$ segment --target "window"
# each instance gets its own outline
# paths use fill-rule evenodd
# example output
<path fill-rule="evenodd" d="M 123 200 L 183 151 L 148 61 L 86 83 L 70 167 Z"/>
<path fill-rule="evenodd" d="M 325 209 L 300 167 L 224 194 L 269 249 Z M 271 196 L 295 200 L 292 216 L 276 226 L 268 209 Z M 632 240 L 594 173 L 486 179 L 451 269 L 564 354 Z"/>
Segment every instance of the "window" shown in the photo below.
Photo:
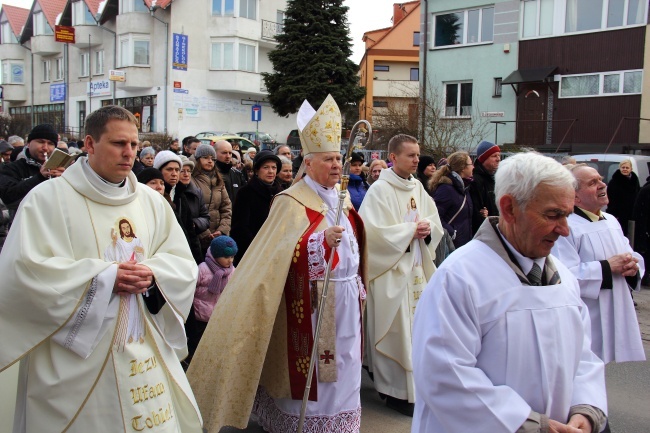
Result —
<path fill-rule="evenodd" d="M 387 65 L 374 65 L 374 71 L 385 72 L 389 72 L 390 67 Z"/>
<path fill-rule="evenodd" d="M 441 47 L 457 45 L 462 45 L 492 42 L 493 38 L 494 22 L 494 7 L 487 7 L 489 8 L 475 9 L 439 15 L 434 16 L 434 47 Z"/>
<path fill-rule="evenodd" d="M 524 0 L 523 5 L 522 34 L 523 37 L 531 37 L 549 35 L 553 34 L 553 22 L 554 0 Z"/>
<path fill-rule="evenodd" d="M 34 35 L 53 35 L 53 31 L 46 19 L 44 14 L 41 10 L 41 12 L 34 13 L 33 17 L 34 27 Z"/>
<path fill-rule="evenodd" d="M 139 35 L 129 34 L 120 36 L 119 48 L 120 50 L 118 57 L 120 60 L 120 67 L 137 66 L 150 66 L 150 44 L 149 37 L 144 35 Z M 102 54 L 102 67 L 103 69 L 103 52 Z"/>
<path fill-rule="evenodd" d="M 17 60 L 2 60 L 2 84 L 24 84 L 24 65 L 23 61 Z"/>
<path fill-rule="evenodd" d="M 645 5 L 648 1 L 636 0 L 609 0 L 607 15 L 607 27 L 614 27 L 627 26 L 645 23 Z"/>
<path fill-rule="evenodd" d="M 0 26 L 0 32 L 1 43 L 3 44 L 18 43 L 17 39 L 14 34 L 12 30 L 9 22 L 3 22 Z"/>
<path fill-rule="evenodd" d="M 444 117 L 470 117 L 472 109 L 472 82 L 464 82 L 462 83 L 449 83 L 445 84 L 445 108 Z"/>
<path fill-rule="evenodd" d="M 64 76 L 64 62 L 62 57 L 60 57 L 55 59 L 55 80 L 63 80 Z"/>
<path fill-rule="evenodd" d="M 239 16 L 245 18 L 256 20 L 256 0 L 239 0 Z"/>
<path fill-rule="evenodd" d="M 419 81 L 419 68 L 410 68 L 410 80 L 413 81 Z"/>
<path fill-rule="evenodd" d="M 148 8 L 145 4 L 143 0 L 120 0 L 120 3 L 119 7 L 120 13 L 139 12 L 149 12 Z"/>
<path fill-rule="evenodd" d="M 235 0 L 212 0 L 212 14 L 220 16 L 234 16 L 234 4 Z"/>
<path fill-rule="evenodd" d="M 95 20 L 85 2 L 81 0 L 72 3 L 72 22 L 73 26 L 80 25 L 92 25 L 96 24 Z"/>
<path fill-rule="evenodd" d="M 637 0 L 566 0 L 566 6 L 565 29 L 566 33 L 584 31 L 597 30 L 608 28 L 641 25 L 646 23 L 646 7 L 647 1 Z"/>
<path fill-rule="evenodd" d="M 79 76 L 81 77 L 85 77 L 89 76 L 89 61 L 90 57 L 89 53 L 85 52 L 80 54 L 80 58 L 79 62 L 80 66 L 80 71 Z"/>
<path fill-rule="evenodd" d="M 560 77 L 560 98 L 585 97 L 610 96 L 630 94 L 640 94 L 642 90 L 642 86 L 643 74 L 642 70 L 634 70 L 630 71 L 619 71 L 589 74 L 564 76 Z"/>
<path fill-rule="evenodd" d="M 373 100 L 373 108 L 386 108 L 388 107 L 388 103 L 387 101 Z"/>
<path fill-rule="evenodd" d="M 94 57 L 94 72 L 92 72 L 96 75 L 100 75 L 104 73 L 104 52 L 105 51 L 101 50 L 100 51 L 96 51 Z"/>
<path fill-rule="evenodd" d="M 234 70 L 234 43 L 230 42 L 213 42 L 211 45 L 211 70 Z"/>
<path fill-rule="evenodd" d="M 50 71 L 51 73 L 50 66 L 50 62 L 51 61 L 47 60 L 42 62 L 42 73 L 43 71 L 42 80 L 44 82 L 49 82 L 50 80 Z"/>
<path fill-rule="evenodd" d="M 253 45 L 243 44 L 239 43 L 239 65 L 238 69 L 244 71 L 255 72 L 255 46 Z"/>
<path fill-rule="evenodd" d="M 79 126 L 80 128 L 84 128 L 85 124 L 86 112 L 86 102 L 84 101 L 78 101 L 77 105 L 78 105 Z"/>
<path fill-rule="evenodd" d="M 413 32 L 413 46 L 420 46 L 420 32 Z"/>
<path fill-rule="evenodd" d="M 494 90 L 493 97 L 501 97 L 502 95 L 502 79 L 503 78 L 499 77 L 498 78 L 494 78 Z"/>
<path fill-rule="evenodd" d="M 286 11 L 278 10 L 276 12 L 276 22 L 280 24 L 284 24 L 283 23 L 286 15 L 285 12 Z"/>

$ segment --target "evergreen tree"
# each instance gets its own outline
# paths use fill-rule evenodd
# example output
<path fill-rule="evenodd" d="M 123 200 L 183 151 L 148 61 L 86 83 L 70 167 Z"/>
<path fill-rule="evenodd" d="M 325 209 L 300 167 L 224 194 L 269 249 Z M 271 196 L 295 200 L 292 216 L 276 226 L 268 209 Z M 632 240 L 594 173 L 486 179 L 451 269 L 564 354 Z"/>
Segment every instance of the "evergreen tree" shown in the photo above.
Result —
<path fill-rule="evenodd" d="M 343 6 L 343 0 L 288 0 L 283 33 L 276 36 L 278 47 L 268 55 L 275 72 L 262 74 L 269 93 L 269 101 L 274 111 L 283 117 L 298 111 L 303 100 L 307 99 L 316 109 L 330 93 L 342 109 L 349 103 L 358 103 L 365 94 L 365 89 L 359 86 L 358 67 L 349 58 L 351 54 L 351 42 L 347 20 L 347 6 Z"/>

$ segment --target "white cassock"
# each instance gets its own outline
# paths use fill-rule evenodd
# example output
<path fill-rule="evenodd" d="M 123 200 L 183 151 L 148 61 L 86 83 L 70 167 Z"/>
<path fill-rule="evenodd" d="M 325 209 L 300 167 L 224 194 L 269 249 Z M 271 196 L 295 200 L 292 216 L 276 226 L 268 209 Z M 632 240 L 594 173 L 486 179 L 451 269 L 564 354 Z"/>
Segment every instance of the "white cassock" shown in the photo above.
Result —
<path fill-rule="evenodd" d="M 360 398 L 361 376 L 361 313 L 359 305 L 360 291 L 365 291 L 359 273 L 359 246 L 348 218 L 342 215 L 339 224 L 345 228 L 341 242 L 337 248 L 339 262 L 331 271 L 334 293 L 329 292 L 328 297 L 335 296 L 337 381 L 333 382 L 318 382 L 318 401 L 307 401 L 305 432 L 316 433 L 327 431 L 346 433 L 357 433 L 360 428 L 361 409 Z M 253 408 L 253 413 L 257 415 L 259 423 L 270 433 L 292 433 L 296 431 L 303 401 L 289 399 L 271 398 L 261 386 Z M 311 235 L 309 242 L 310 281 L 323 279 L 327 262 L 323 246 L 324 238 L 324 230 Z M 329 209 L 325 217 L 329 226 L 335 226 L 338 201 L 338 193 L 336 189 L 325 189 L 307 176 L 303 179 L 320 197 L 326 204 Z M 317 310 L 312 315 L 312 329 L 316 330 Z M 316 377 L 321 377 L 317 364 L 315 370 Z M 325 332 L 326 324 L 320 331 Z"/>
<path fill-rule="evenodd" d="M 436 268 L 433 262 L 436 248 L 443 234 L 442 227 L 435 204 L 420 182 L 414 178 L 404 179 L 395 174 L 392 169 L 382 171 L 378 180 L 372 184 L 363 201 L 359 212 L 364 222 L 368 248 L 368 273 L 369 285 L 367 301 L 367 322 L 366 361 L 370 370 L 374 375 L 374 383 L 377 391 L 404 400 L 415 401 L 415 389 L 412 372 L 411 343 L 413 316 L 421 293 Z M 422 239 L 413 239 L 418 221 L 428 220 L 431 226 L 431 239 L 428 244 Z M 415 200 L 415 209 L 410 201 Z"/>
<path fill-rule="evenodd" d="M 622 253 L 629 253 L 639 260 L 639 271 L 636 286 L 631 289 L 639 291 L 641 286 L 641 277 L 645 269 L 643 257 L 630 248 L 628 239 L 624 236 L 619 223 L 613 215 L 601 211 L 605 219 L 593 222 L 573 213 L 568 218 L 570 233 L 568 237 L 558 239 L 552 252 L 563 264 L 569 268 L 579 281 L 581 297 L 589 309 L 591 319 L 592 349 L 605 363 L 611 362 L 642 361 L 646 359 L 637 317 L 626 279 L 619 274 L 612 274 L 613 287 L 609 289 L 601 289 L 603 278 L 601 261 Z"/>
<path fill-rule="evenodd" d="M 571 273 L 557 260 L 552 260 L 559 272 L 561 284 L 534 287 L 523 284 L 511 265 L 504 248 L 499 254 L 486 243 L 475 238 L 445 260 L 427 286 L 419 302 L 415 317 L 413 355 L 417 394 L 412 429 L 412 433 L 515 432 L 527 421 L 532 411 L 562 422 L 567 422 L 570 408 L 576 405 L 592 405 L 607 413 L 603 362 L 590 351 L 588 310 L 581 301 L 577 282 Z M 486 221 L 477 234 L 477 238 L 484 227 L 493 230 Z"/>
<path fill-rule="evenodd" d="M 85 158 L 81 158 L 59 178 L 47 181 L 34 188 L 22 202 L 0 257 L 0 273 L 4 281 L 0 293 L 0 371 L 20 362 L 14 432 L 59 432 L 116 431 L 201 432 L 201 419 L 193 395 L 179 361 L 187 349 L 183 323 L 190 309 L 197 273 L 197 269 L 184 236 L 168 204 L 161 195 L 141 184 L 130 174 L 123 186 L 107 184 L 91 169 Z M 166 301 L 155 315 L 150 312 L 141 295 L 117 296 L 112 292 L 119 262 L 132 257 L 118 257 L 111 253 L 111 230 L 120 231 L 118 222 L 127 219 L 143 251 L 140 263 L 152 269 L 158 289 Z M 134 330 L 133 323 L 141 323 L 142 329 Z"/>

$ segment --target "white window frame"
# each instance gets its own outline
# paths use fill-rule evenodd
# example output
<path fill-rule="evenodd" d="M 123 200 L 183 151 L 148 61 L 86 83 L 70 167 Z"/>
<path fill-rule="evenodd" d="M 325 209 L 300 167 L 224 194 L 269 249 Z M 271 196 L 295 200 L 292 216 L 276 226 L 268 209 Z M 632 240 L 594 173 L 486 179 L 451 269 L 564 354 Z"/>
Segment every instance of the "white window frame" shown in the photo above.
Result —
<path fill-rule="evenodd" d="M 431 49 L 448 49 L 469 46 L 493 44 L 494 36 L 494 5 L 490 5 L 488 6 L 471 8 L 432 14 L 431 36 L 430 45 Z M 436 17 L 439 16 L 454 14 L 463 14 L 463 43 L 437 46 L 435 45 L 436 25 Z M 467 42 L 468 32 L 468 16 L 470 11 L 474 11 L 479 10 L 478 28 L 477 33 L 479 36 L 479 41 L 471 43 Z M 493 27 L 492 32 L 492 40 L 486 41 L 481 40 L 483 31 L 482 27 L 483 25 L 483 12 L 487 9 L 493 9 L 493 18 L 492 23 Z"/>
<path fill-rule="evenodd" d="M 60 81 L 64 79 L 64 61 L 63 57 L 59 57 L 55 59 L 54 78 L 55 81 Z"/>
<path fill-rule="evenodd" d="M 550 0 L 553 7 L 553 11 L 551 15 L 551 33 L 540 34 L 542 11 L 542 0 L 523 0 L 521 5 L 520 22 L 521 22 L 520 35 L 521 39 L 529 39 L 552 36 L 554 32 L 553 29 L 554 23 L 556 19 L 556 13 L 559 5 L 557 0 Z M 536 4 L 536 11 L 535 28 L 533 34 L 530 36 L 524 36 L 525 3 L 534 3 Z"/>
<path fill-rule="evenodd" d="M 210 70 L 235 70 L 235 52 L 237 44 L 232 40 L 213 40 L 210 44 Z M 220 57 L 220 61 L 218 65 L 213 64 L 215 63 L 214 55 L 215 45 L 219 45 Z M 230 59 L 227 59 L 226 52 L 226 45 L 230 46 Z M 226 61 L 229 60 L 230 64 Z"/>
<path fill-rule="evenodd" d="M 129 67 L 133 66 L 140 67 L 150 67 L 152 58 L 150 35 L 140 34 L 127 34 L 125 35 L 120 35 L 118 49 L 119 67 Z M 147 51 L 148 63 L 136 63 L 135 54 L 135 44 L 139 42 L 147 42 Z"/>
<path fill-rule="evenodd" d="M 83 0 L 79 0 L 72 3 L 72 26 L 83 25 L 95 25 L 96 22 L 89 9 L 85 2 Z"/>
<path fill-rule="evenodd" d="M 252 72 L 256 72 L 257 68 L 257 47 L 255 44 L 239 42 L 238 45 L 238 50 L 237 69 L 241 71 Z M 252 65 L 248 65 L 248 58 L 250 49 L 252 52 Z M 246 49 L 245 57 L 242 56 L 242 49 Z"/>
<path fill-rule="evenodd" d="M 561 99 L 589 98 L 599 97 L 620 96 L 638 95 L 642 94 L 643 88 L 643 69 L 635 69 L 633 70 L 609 71 L 605 72 L 582 74 L 558 75 L 555 76 L 555 80 L 559 82 L 559 89 L 558 98 Z M 582 77 L 585 76 L 598 76 L 599 78 L 598 94 L 590 95 L 583 95 L 567 96 L 563 95 L 563 79 L 573 77 Z M 624 92 L 624 79 L 626 73 L 635 73 L 637 72 L 642 74 L 640 89 L 638 92 Z M 619 88 L 618 92 L 614 92 L 604 93 L 604 76 L 619 75 Z"/>
<path fill-rule="evenodd" d="M 462 93 L 461 89 L 462 84 L 472 84 L 472 88 L 471 103 L 473 104 L 473 100 L 474 88 L 472 80 L 462 80 L 464 81 L 445 82 L 443 87 L 444 89 L 443 98 L 442 117 L 448 119 L 468 119 L 472 117 L 472 111 L 473 105 L 468 105 L 469 109 L 469 114 L 463 114 L 463 106 L 461 106 L 461 101 Z M 452 115 L 448 115 L 447 112 L 446 100 L 447 98 L 447 86 L 457 86 L 458 88 L 456 106 L 456 114 Z"/>
<path fill-rule="evenodd" d="M 233 70 L 257 73 L 259 49 L 258 45 L 253 41 L 228 38 L 230 39 L 215 39 L 211 40 L 210 45 L 209 57 L 210 59 L 210 70 Z M 251 47 L 254 51 L 252 69 L 246 65 L 242 65 L 240 57 L 241 57 L 241 46 Z M 221 45 L 221 63 L 218 65 L 214 65 L 213 46 L 217 44 Z M 231 67 L 225 63 L 225 44 L 231 44 L 232 50 Z"/>
<path fill-rule="evenodd" d="M 104 73 L 104 50 L 94 51 L 93 62 L 93 74 L 96 75 L 103 75 Z"/>
<path fill-rule="evenodd" d="M 213 16 L 217 16 L 230 17 L 235 16 L 235 11 L 238 11 L 238 0 L 211 0 L 211 12 Z M 232 11 L 226 11 L 226 6 L 229 2 L 232 6 Z M 215 6 L 218 1 L 219 10 L 215 10 Z"/>
<path fill-rule="evenodd" d="M 49 59 L 47 60 L 43 60 L 42 63 L 42 82 L 50 82 L 51 80 L 51 63 Z"/>
<path fill-rule="evenodd" d="M 258 0 L 235 0 L 239 3 L 238 12 L 238 16 L 244 18 L 253 20 L 257 20 L 257 14 Z M 253 4 L 253 9 L 250 8 L 252 2 Z M 244 10 L 245 6 L 247 8 Z"/>
<path fill-rule="evenodd" d="M 17 44 L 18 41 L 13 31 L 9 22 L 5 20 L 5 22 L 0 23 L 0 32 L 1 36 L 0 36 L 2 44 Z"/>
<path fill-rule="evenodd" d="M 5 85 L 9 84 L 24 85 L 25 83 L 25 69 L 23 60 L 8 59 L 6 60 L 2 60 L 2 84 Z M 21 71 L 21 80 L 14 80 L 15 76 L 13 72 L 14 67 L 19 67 Z"/>
<path fill-rule="evenodd" d="M 149 11 L 143 0 L 119 0 L 119 14 L 130 13 L 134 12 L 137 13 L 149 13 Z"/>
<path fill-rule="evenodd" d="M 90 72 L 89 69 L 89 64 L 90 54 L 87 52 L 81 52 L 79 58 L 79 77 L 88 77 Z"/>
<path fill-rule="evenodd" d="M 53 35 L 53 31 L 48 22 L 43 11 L 38 11 L 33 14 L 33 31 L 35 36 L 44 35 Z"/>

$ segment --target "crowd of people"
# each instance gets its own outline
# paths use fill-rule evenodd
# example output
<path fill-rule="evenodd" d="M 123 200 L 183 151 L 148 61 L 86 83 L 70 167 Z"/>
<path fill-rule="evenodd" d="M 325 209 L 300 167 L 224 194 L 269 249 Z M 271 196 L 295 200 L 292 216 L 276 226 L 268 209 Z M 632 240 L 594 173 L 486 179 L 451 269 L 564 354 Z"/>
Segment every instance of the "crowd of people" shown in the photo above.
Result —
<path fill-rule="evenodd" d="M 639 290 L 645 269 L 643 256 L 632 249 L 624 234 L 628 220 L 650 215 L 650 182 L 640 189 L 630 161 L 623 161 L 608 187 L 596 170 L 583 164 L 565 165 L 536 153 L 520 153 L 502 161 L 500 147 L 485 140 L 477 145 L 475 159 L 462 150 L 438 159 L 423 154 L 416 138 L 401 133 L 389 139 L 387 160 L 366 161 L 362 153 L 351 153 L 347 191 L 340 193 L 342 169 L 340 110 L 330 95 L 317 110 L 305 101 L 297 116 L 303 149 L 295 159 L 288 146 L 242 152 L 226 140 L 207 145 L 191 136 L 160 149 L 138 139 L 137 121 L 127 109 L 105 106 L 87 116 L 85 140 L 67 148 L 50 125 L 36 125 L 23 144 L 17 136 L 1 141 L 0 196 L 7 235 L 0 257 L 1 375 L 11 376 L 17 395 L 13 431 L 140 431 L 154 427 L 171 432 L 217 432 L 224 426 L 247 427 L 251 413 L 269 433 L 294 432 L 303 415 L 305 432 L 359 432 L 361 420 L 361 373 L 365 368 L 387 407 L 413 418 L 412 432 L 508 431 L 582 433 L 608 431 L 605 363 L 646 360 L 630 290 Z M 48 164 L 57 148 L 75 157 L 64 165 Z M 641 252 L 647 252 L 650 226 L 637 220 L 637 236 L 645 237 Z M 308 384 L 310 363 L 316 372 Z"/>

